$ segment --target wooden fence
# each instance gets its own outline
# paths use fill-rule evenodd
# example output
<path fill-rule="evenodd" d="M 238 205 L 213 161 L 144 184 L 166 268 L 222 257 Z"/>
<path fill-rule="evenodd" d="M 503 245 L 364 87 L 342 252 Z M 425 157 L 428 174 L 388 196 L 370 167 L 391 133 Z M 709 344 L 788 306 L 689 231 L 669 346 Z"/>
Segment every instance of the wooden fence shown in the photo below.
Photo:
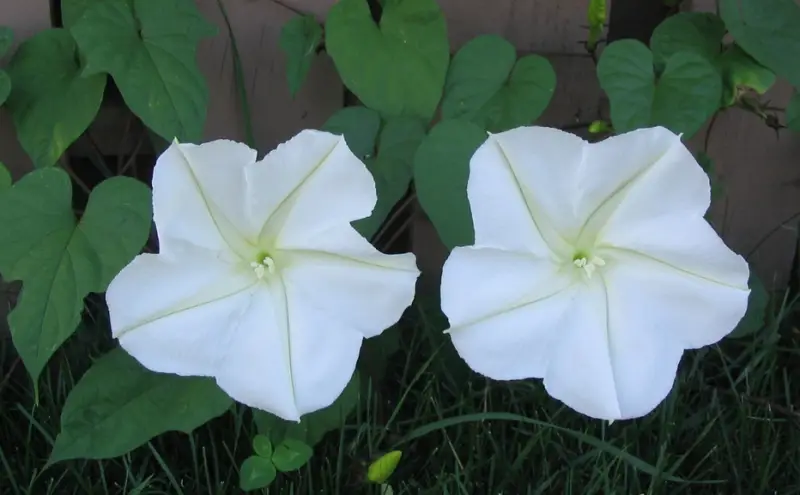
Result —
<path fill-rule="evenodd" d="M 797 221 L 786 221 L 800 210 L 800 136 L 781 131 L 779 136 L 756 117 L 739 110 L 731 110 L 720 116 L 711 135 L 709 153 L 724 181 L 726 193 L 713 207 L 715 219 L 730 247 L 750 256 L 768 287 L 785 285 L 795 249 Z M 547 56 L 556 68 L 558 83 L 554 99 L 539 123 L 558 127 L 596 118 L 605 102 L 597 82 L 593 63 L 580 43 L 586 37 L 586 0 L 438 0 L 446 16 L 453 51 L 475 35 L 493 33 L 507 37 L 522 53 L 534 52 Z M 243 63 L 257 146 L 262 153 L 304 128 L 319 126 L 344 103 L 344 89 L 329 58 L 322 53 L 314 64 L 306 84 L 295 99 L 291 98 L 285 79 L 285 60 L 277 45 L 282 25 L 299 12 L 309 12 L 322 21 L 333 0 L 223 0 Z M 220 28 L 218 36 L 203 41 L 199 51 L 199 64 L 208 81 L 211 96 L 205 133 L 207 139 L 223 137 L 244 140 L 243 122 L 235 86 L 228 30 L 215 0 L 196 0 L 201 11 Z M 0 2 L 0 24 L 14 28 L 18 42 L 51 25 L 50 1 L 46 0 Z M 422 269 L 436 275 L 446 253 L 422 213 L 414 220 L 413 245 Z M 30 162 L 16 141 L 9 117 L 0 110 L 0 157 L 17 179 L 30 168 Z M 110 107 L 104 109 L 92 129 L 101 147 L 106 145 L 103 136 L 124 125 L 124 109 Z M 768 96 L 774 106 L 785 106 L 791 94 L 791 88 L 781 81 Z M 711 10 L 715 0 L 695 0 L 686 7 L 692 10 Z M 692 146 L 701 146 L 706 138 L 705 130 L 692 140 Z M 69 153 L 83 154 L 79 143 Z"/>

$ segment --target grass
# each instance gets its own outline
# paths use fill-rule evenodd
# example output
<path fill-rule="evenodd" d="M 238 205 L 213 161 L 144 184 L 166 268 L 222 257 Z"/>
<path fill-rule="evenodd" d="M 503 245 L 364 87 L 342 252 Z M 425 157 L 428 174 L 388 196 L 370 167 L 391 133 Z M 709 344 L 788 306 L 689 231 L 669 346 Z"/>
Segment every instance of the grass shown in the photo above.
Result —
<path fill-rule="evenodd" d="M 328 434 L 316 448 L 311 464 L 291 475 L 281 475 L 267 494 L 345 494 L 378 493 L 377 488 L 363 483 L 368 461 L 391 449 L 402 449 L 404 458 L 390 481 L 395 494 L 663 494 L 800 494 L 799 417 L 792 405 L 800 378 L 797 339 L 786 304 L 776 309 L 772 322 L 753 338 L 734 340 L 685 354 L 674 390 L 663 404 L 645 418 L 609 424 L 580 416 L 547 397 L 539 381 L 491 382 L 469 372 L 440 333 L 442 320 L 416 304 L 400 330 L 400 350 L 387 359 L 384 376 L 365 387 L 359 407 L 342 430 Z M 59 412 L 68 393 L 85 369 L 110 345 L 103 329 L 88 322 L 53 359 L 41 381 L 39 405 L 34 405 L 31 383 L 7 339 L 0 350 L 0 491 L 4 494 L 238 494 L 238 466 L 250 453 L 250 441 L 255 432 L 249 412 L 240 407 L 190 434 L 168 433 L 123 457 L 113 460 L 64 462 L 42 471 L 59 426 Z M 380 341 L 365 347 L 366 356 L 375 354 Z"/>

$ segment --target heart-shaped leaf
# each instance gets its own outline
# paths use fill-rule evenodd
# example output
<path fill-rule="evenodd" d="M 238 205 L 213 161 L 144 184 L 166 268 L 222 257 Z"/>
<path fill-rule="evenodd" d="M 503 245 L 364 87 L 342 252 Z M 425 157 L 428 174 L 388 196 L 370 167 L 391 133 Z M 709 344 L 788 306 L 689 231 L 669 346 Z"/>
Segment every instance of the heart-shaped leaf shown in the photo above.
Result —
<path fill-rule="evenodd" d="M 287 438 L 276 447 L 271 460 L 279 472 L 288 472 L 296 470 L 302 467 L 309 461 L 313 454 L 313 449 L 308 445 L 302 441 L 291 438 Z"/>
<path fill-rule="evenodd" d="M 495 35 L 485 35 L 476 38 L 464 45 L 454 57 L 448 72 L 442 108 L 443 118 L 468 120 L 491 132 L 500 132 L 531 123 L 545 110 L 555 90 L 556 76 L 554 69 L 546 59 L 537 55 L 528 55 L 517 60 L 515 48 L 507 40 Z"/>
<path fill-rule="evenodd" d="M 800 6 L 793 0 L 719 0 L 720 14 L 728 30 L 739 45 L 759 62 L 776 73 L 786 78 L 794 87 L 800 87 L 800 28 Z"/>
<path fill-rule="evenodd" d="M 691 52 L 705 57 L 708 61 L 713 62 L 721 51 L 723 37 L 726 31 L 723 21 L 716 14 L 692 12 L 681 12 L 666 19 L 657 26 L 651 38 L 650 45 L 656 66 L 662 70 L 669 58 L 679 52 Z"/>
<path fill-rule="evenodd" d="M 761 95 L 765 94 L 776 82 L 776 76 L 774 72 L 759 63 L 737 45 L 732 43 L 719 58 L 719 65 L 722 71 L 724 85 L 723 90 L 723 105 L 728 106 L 733 105 L 744 91 L 752 90 Z"/>
<path fill-rule="evenodd" d="M 682 133 L 690 137 L 696 133 L 721 105 L 722 83 L 717 69 L 702 56 L 689 52 L 678 52 L 668 59 L 664 70 L 657 82 L 655 78 L 652 53 L 644 44 L 635 40 L 622 40 L 610 44 L 605 50 L 598 64 L 597 71 L 601 86 L 609 97 L 611 108 L 611 119 L 616 132 L 621 133 L 639 128 L 657 125 L 663 126 L 677 133 Z"/>
<path fill-rule="evenodd" d="M 70 29 L 86 61 L 84 76 L 109 72 L 117 84 L 128 107 L 150 128 L 166 140 L 196 141 L 201 138 L 206 116 L 208 89 L 196 63 L 196 47 L 201 38 L 215 34 L 217 30 L 203 19 L 192 0 L 105 0 L 90 5 Z"/>
<path fill-rule="evenodd" d="M 8 320 L 14 344 L 35 384 L 42 369 L 53 353 L 75 330 L 79 322 L 85 296 L 91 292 L 102 293 L 116 274 L 139 253 L 149 235 L 152 215 L 150 190 L 142 183 L 131 178 L 117 177 L 104 181 L 92 191 L 85 212 L 78 224 L 73 213 L 71 179 L 61 168 L 48 167 L 28 174 L 0 196 L 0 270 L 6 281 L 22 280 L 23 288 L 17 305 L 9 315 Z"/>
<path fill-rule="evenodd" d="M 487 133 L 472 123 L 460 120 L 445 120 L 435 126 L 421 144 L 414 158 L 414 179 L 418 199 L 423 209 L 434 225 L 443 243 L 449 248 L 471 245 L 474 239 L 471 211 L 467 197 L 467 183 L 469 175 L 470 159 L 479 146 L 487 139 Z"/>
<path fill-rule="evenodd" d="M 267 436 L 261 434 L 257 434 L 253 440 L 253 448 L 256 454 L 267 459 L 271 459 L 273 453 L 273 449 L 272 444 Z"/>
<path fill-rule="evenodd" d="M 88 127 L 96 116 L 102 101 L 107 76 L 100 74 L 83 77 L 78 62 L 77 47 L 69 32 L 63 29 L 49 29 L 39 33 L 22 44 L 13 57 L 8 68 L 9 75 L 15 88 L 7 102 L 7 106 L 11 114 L 22 146 L 38 168 L 54 165 L 66 150 Z"/>
<path fill-rule="evenodd" d="M 279 45 L 287 59 L 287 82 L 292 96 L 296 95 L 306 78 L 322 39 L 322 29 L 313 16 L 309 15 L 303 15 L 291 19 L 283 26 L 279 40 Z"/>
<path fill-rule="evenodd" d="M 274 465 L 270 459 L 258 456 L 251 456 L 242 463 L 240 470 L 240 478 L 239 485 L 241 490 L 246 491 L 251 491 L 261 489 L 270 485 L 275 479 L 277 475 L 277 471 Z"/>
<path fill-rule="evenodd" d="M 442 95 L 449 59 L 449 48 L 445 19 L 435 0 L 385 0 L 379 27 L 373 20 L 366 0 L 340 0 L 330 8 L 325 27 L 326 52 L 331 56 L 344 83 L 365 105 L 378 111 L 385 117 L 405 115 L 417 116 L 426 120 L 431 120 Z"/>
<path fill-rule="evenodd" d="M 392 118 L 386 122 L 380 134 L 377 155 L 374 159 L 367 160 L 366 163 L 376 182 L 378 200 L 371 216 L 353 223 L 354 227 L 366 238 L 371 238 L 378 230 L 394 207 L 397 202 L 401 200 L 408 190 L 413 174 L 412 170 L 414 154 L 425 136 L 425 126 L 423 121 L 418 118 L 405 116 Z"/>
<path fill-rule="evenodd" d="M 348 146 L 353 153 L 362 160 L 374 155 L 377 139 L 381 125 L 380 115 L 374 110 L 361 106 L 344 107 L 335 113 L 322 125 L 322 130 L 344 136 Z"/>
<path fill-rule="evenodd" d="M 78 458 L 91 459 L 113 458 L 125 454 L 156 436 L 169 431 L 179 431 L 187 433 L 227 411 L 234 402 L 216 385 L 212 378 L 198 377 L 184 377 L 176 375 L 156 373 L 146 369 L 122 349 L 117 348 L 99 359 L 81 379 L 69 395 L 62 411 L 61 430 L 56 439 L 49 463 Z"/>

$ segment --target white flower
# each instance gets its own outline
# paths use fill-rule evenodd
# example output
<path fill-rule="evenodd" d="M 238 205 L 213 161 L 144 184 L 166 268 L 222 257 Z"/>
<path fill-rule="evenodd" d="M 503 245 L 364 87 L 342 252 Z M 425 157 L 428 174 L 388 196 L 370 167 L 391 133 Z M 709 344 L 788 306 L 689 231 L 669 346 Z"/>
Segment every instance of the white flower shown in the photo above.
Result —
<path fill-rule="evenodd" d="M 710 203 L 709 179 L 677 136 L 664 128 L 643 129 L 590 144 L 571 134 L 550 128 L 524 127 L 493 135 L 471 157 L 468 193 L 475 228 L 475 246 L 455 248 L 444 266 L 441 288 L 442 309 L 450 321 L 449 333 L 459 353 L 476 372 L 497 380 L 543 378 L 547 393 L 579 412 L 595 418 L 614 420 L 643 416 L 653 410 L 670 392 L 683 351 L 715 343 L 734 329 L 747 308 L 749 268 L 743 259 L 728 249 L 703 217 Z"/>
<path fill-rule="evenodd" d="M 153 178 L 154 218 L 160 242 L 160 253 L 139 255 L 112 282 L 106 294 L 113 333 L 124 349 L 150 370 L 181 375 L 210 376 L 235 400 L 291 420 L 332 404 L 353 375 L 362 340 L 377 335 L 397 321 L 413 298 L 418 272 L 413 254 L 387 256 L 379 252 L 351 227 L 350 222 L 370 215 L 377 198 L 372 175 L 347 147 L 343 138 L 326 132 L 305 130 L 257 162 L 256 152 L 243 144 L 221 140 L 199 145 L 174 143 L 157 161 Z"/>

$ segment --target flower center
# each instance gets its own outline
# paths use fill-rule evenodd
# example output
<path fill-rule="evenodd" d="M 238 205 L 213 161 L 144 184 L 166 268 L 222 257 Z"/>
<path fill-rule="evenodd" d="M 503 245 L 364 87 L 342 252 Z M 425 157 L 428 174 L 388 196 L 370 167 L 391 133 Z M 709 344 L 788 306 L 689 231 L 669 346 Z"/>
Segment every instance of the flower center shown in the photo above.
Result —
<path fill-rule="evenodd" d="M 605 266 L 605 262 L 600 256 L 592 256 L 590 253 L 578 252 L 573 257 L 573 263 L 577 268 L 582 269 L 587 278 L 591 278 L 593 274 L 597 269 L 597 267 Z"/>
<path fill-rule="evenodd" d="M 263 278 L 267 274 L 273 274 L 275 271 L 275 263 L 272 257 L 265 253 L 261 253 L 256 259 L 256 261 L 251 262 L 250 265 L 259 280 Z"/>

